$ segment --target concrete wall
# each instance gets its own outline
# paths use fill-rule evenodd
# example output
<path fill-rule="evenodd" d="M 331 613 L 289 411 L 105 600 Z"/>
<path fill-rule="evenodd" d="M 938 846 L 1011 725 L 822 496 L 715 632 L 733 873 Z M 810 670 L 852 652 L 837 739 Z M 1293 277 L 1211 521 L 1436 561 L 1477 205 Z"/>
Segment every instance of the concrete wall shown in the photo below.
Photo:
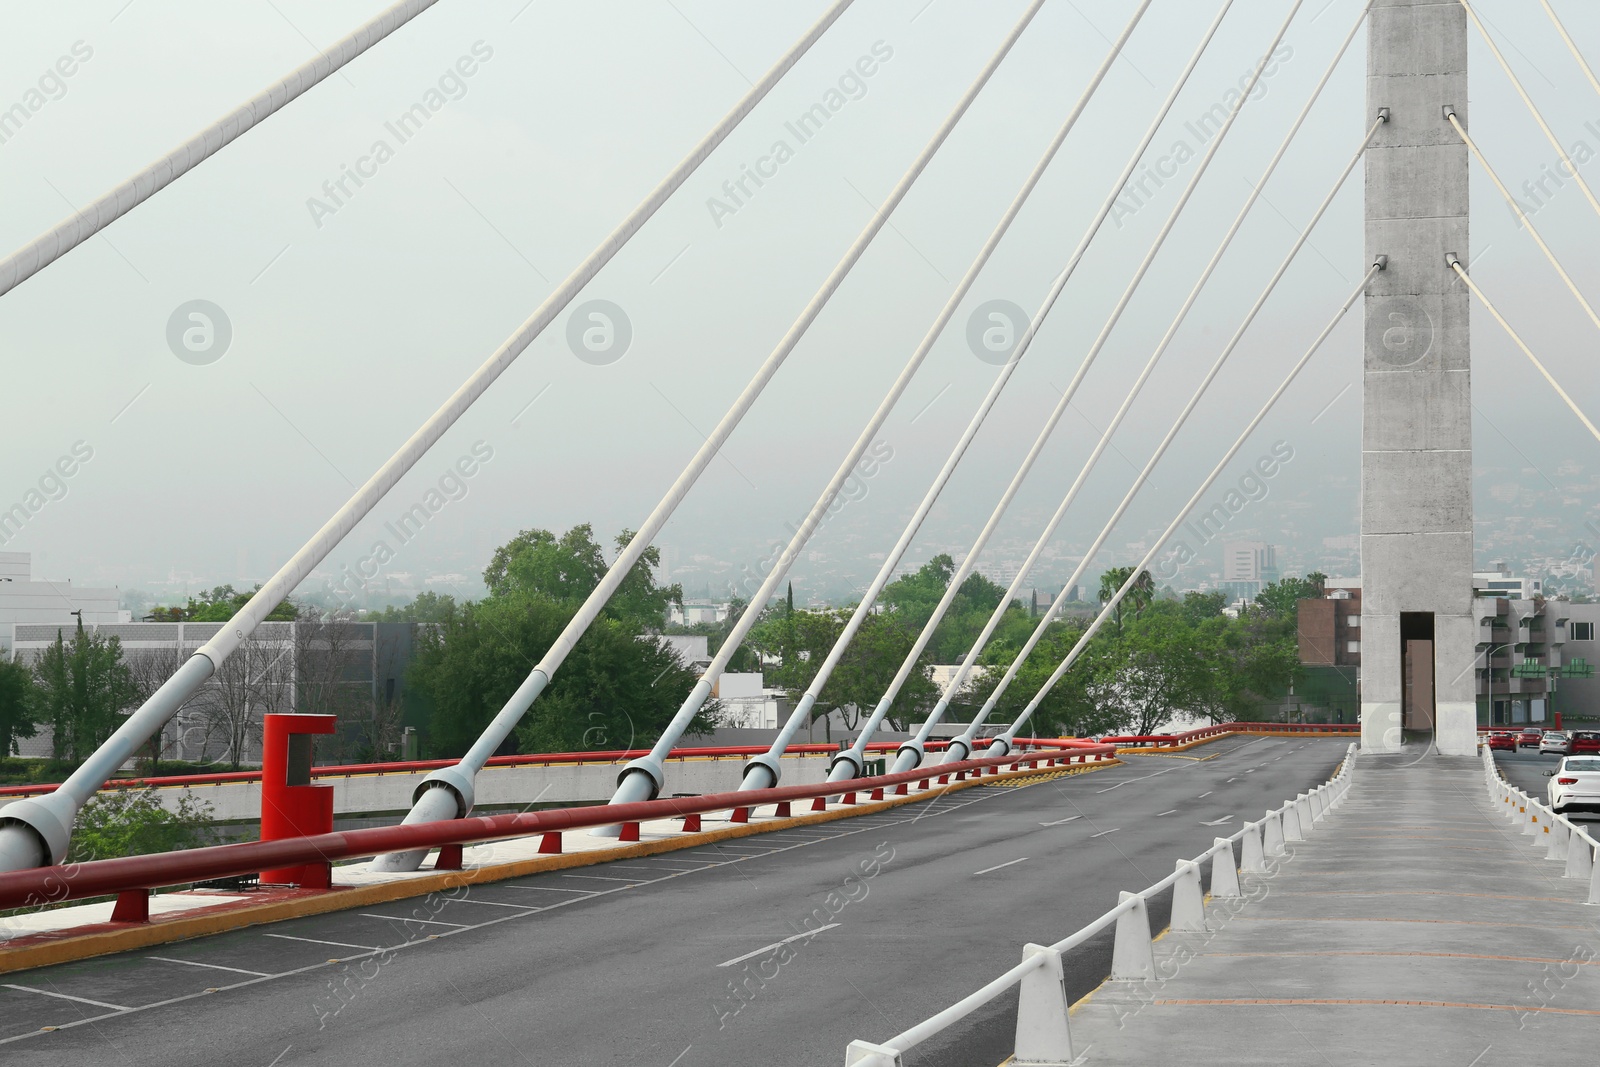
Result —
<path fill-rule="evenodd" d="M 1472 610 L 1471 404 L 1468 293 L 1444 263 L 1448 252 L 1469 263 L 1467 150 L 1442 114 L 1452 104 L 1464 125 L 1467 120 L 1467 18 L 1455 0 L 1376 0 L 1369 17 L 1368 116 L 1390 107 L 1392 120 L 1379 129 L 1366 157 L 1366 245 L 1369 257 L 1388 255 L 1388 268 L 1374 278 L 1366 297 L 1362 479 L 1362 746 L 1367 750 L 1392 751 L 1400 748 L 1402 687 L 1400 613 L 1434 613 L 1436 742 L 1443 753 L 1471 754 L 1475 738 L 1475 631 Z"/>

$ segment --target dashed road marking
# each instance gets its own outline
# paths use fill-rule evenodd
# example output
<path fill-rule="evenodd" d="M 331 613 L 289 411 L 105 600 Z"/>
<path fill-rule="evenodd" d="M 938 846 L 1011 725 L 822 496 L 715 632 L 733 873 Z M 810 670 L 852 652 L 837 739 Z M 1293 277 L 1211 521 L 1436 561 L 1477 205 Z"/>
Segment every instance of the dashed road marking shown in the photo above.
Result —
<path fill-rule="evenodd" d="M 812 930 L 803 932 L 718 964 L 719 968 L 728 967 L 766 953 L 790 943 L 815 936 L 826 930 L 834 928 L 841 924 L 831 923 Z"/>
<path fill-rule="evenodd" d="M 974 876 L 986 874 L 1003 868 L 1012 866 L 1026 861 L 1028 856 L 1017 859 L 975 872 Z"/>

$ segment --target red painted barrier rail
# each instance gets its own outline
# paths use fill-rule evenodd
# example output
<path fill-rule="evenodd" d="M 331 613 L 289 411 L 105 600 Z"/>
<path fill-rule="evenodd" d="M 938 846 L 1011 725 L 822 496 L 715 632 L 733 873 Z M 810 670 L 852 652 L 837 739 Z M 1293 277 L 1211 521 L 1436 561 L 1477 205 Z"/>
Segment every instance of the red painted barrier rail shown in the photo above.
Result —
<path fill-rule="evenodd" d="M 618 805 L 599 805 L 352 830 L 294 839 L 235 843 L 166 853 L 91 861 L 0 874 L 0 909 L 19 908 L 253 874 L 263 870 L 364 858 L 381 854 L 478 843 L 615 824 L 625 824 L 851 793 L 880 790 L 936 777 L 960 775 L 1010 764 L 1018 767 L 1045 759 L 1061 764 L 1115 755 L 1115 746 L 1067 740 L 1046 741 L 1058 754 L 1016 753 L 839 782 L 672 798 Z"/>
<path fill-rule="evenodd" d="M 524 754 L 492 757 L 486 764 L 491 767 L 503 767 L 597 763 L 623 763 L 647 754 L 649 749 L 632 749 L 553 753 Z M 107 781 L 103 788 L 175 787 L 260 782 L 261 770 L 240 771 L 138 778 L 120 778 Z M 432 760 L 387 762 L 313 767 L 312 779 L 320 778 L 424 772 L 456 765 L 454 758 Z M 669 753 L 668 760 L 735 758 L 748 758 L 768 752 L 768 745 L 676 748 Z M 59 783 L 0 786 L 0 798 L 15 796 L 35 796 L 53 792 Z M 788 746 L 787 755 L 827 755 L 841 751 L 835 744 L 809 743 Z M 902 742 L 873 742 L 866 747 L 869 751 L 887 753 L 896 751 Z M 929 741 L 927 750 L 936 751 L 948 747 L 948 741 Z"/>
<path fill-rule="evenodd" d="M 1170 747 L 1188 744 L 1211 737 L 1234 733 L 1260 733 L 1294 735 L 1315 734 L 1336 736 L 1359 735 L 1359 724 L 1252 722 L 1230 722 L 1169 735 L 1146 735 L 1108 736 L 1101 739 L 1105 743 L 1128 747 Z"/>

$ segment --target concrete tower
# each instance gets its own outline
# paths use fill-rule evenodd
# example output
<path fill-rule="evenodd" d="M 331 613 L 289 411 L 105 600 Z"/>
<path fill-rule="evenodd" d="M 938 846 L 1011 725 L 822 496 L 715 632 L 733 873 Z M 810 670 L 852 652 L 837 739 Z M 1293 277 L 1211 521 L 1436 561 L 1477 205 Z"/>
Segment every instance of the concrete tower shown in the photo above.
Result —
<path fill-rule="evenodd" d="M 1441 753 L 1472 754 L 1476 735 L 1475 632 L 1471 610 L 1472 582 L 1471 422 L 1468 293 L 1445 264 L 1448 252 L 1468 263 L 1468 152 L 1444 116 L 1448 107 L 1467 125 L 1467 16 L 1456 0 L 1376 0 L 1369 15 L 1368 116 L 1389 108 L 1390 120 L 1379 129 L 1366 157 L 1366 241 L 1368 260 L 1386 254 L 1389 264 L 1370 284 L 1365 303 L 1361 553 L 1364 591 L 1360 627 L 1363 749 L 1397 751 L 1404 733 L 1419 741 L 1431 732 Z"/>

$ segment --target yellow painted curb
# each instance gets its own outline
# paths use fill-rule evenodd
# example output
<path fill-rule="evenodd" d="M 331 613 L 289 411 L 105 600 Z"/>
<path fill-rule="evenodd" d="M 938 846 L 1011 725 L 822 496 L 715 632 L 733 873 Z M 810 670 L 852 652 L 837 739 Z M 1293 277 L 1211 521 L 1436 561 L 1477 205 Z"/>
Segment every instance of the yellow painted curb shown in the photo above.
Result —
<path fill-rule="evenodd" d="M 589 866 L 626 858 L 637 858 L 882 811 L 977 786 L 1040 775 L 1036 768 L 955 782 L 919 793 L 780 819 L 771 819 L 606 849 L 547 856 L 456 871 L 447 871 L 375 885 L 344 888 L 303 897 L 253 905 L 224 907 L 214 913 L 179 917 L 0 950 L 0 975 L 215 934 L 258 925 L 418 897 L 466 885 L 490 883 L 551 871 Z M 1072 767 L 1070 774 L 1116 765 L 1117 760 Z"/>

